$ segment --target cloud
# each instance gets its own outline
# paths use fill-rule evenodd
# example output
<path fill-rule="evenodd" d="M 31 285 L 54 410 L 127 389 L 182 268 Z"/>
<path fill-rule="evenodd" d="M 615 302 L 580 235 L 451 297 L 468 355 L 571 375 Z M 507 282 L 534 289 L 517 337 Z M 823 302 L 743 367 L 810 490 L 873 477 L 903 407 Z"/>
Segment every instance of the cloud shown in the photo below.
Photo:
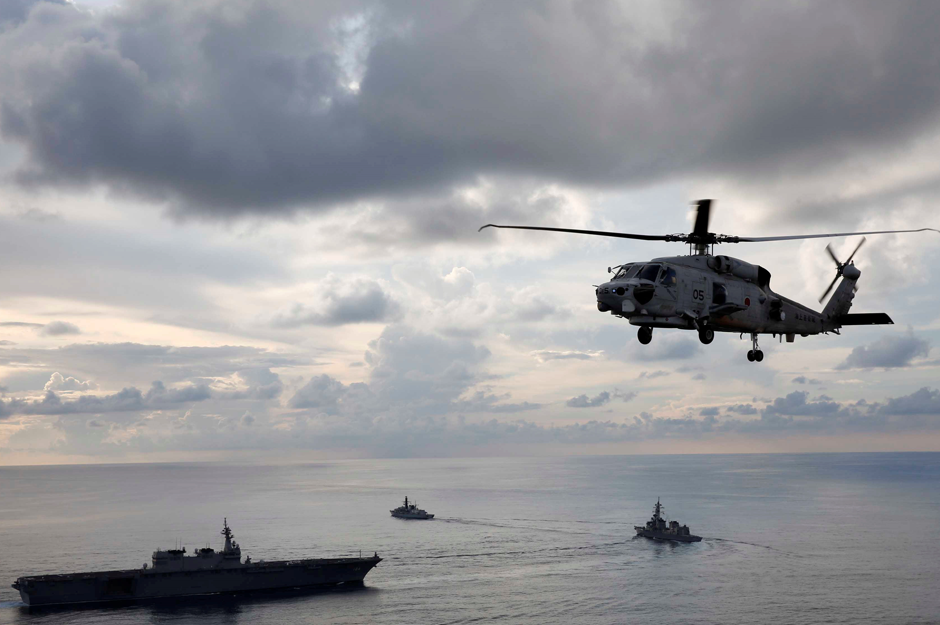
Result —
<path fill-rule="evenodd" d="M 700 416 L 707 416 L 712 417 L 720 415 L 720 407 L 707 407 L 700 410 Z"/>
<path fill-rule="evenodd" d="M 855 347 L 843 362 L 835 367 L 840 370 L 853 369 L 907 367 L 916 357 L 928 357 L 931 348 L 928 341 L 914 336 L 912 330 L 903 335 L 887 335 L 872 344 Z"/>
<path fill-rule="evenodd" d="M 283 328 L 293 328 L 306 325 L 336 326 L 355 323 L 377 323 L 397 320 L 401 315 L 401 307 L 383 288 L 378 281 L 360 278 L 349 280 L 331 276 L 317 287 L 319 302 L 311 306 L 296 302 L 290 309 L 275 316 L 273 326 Z"/>
<path fill-rule="evenodd" d="M 81 330 L 75 325 L 71 323 L 59 321 L 54 321 L 42 327 L 41 334 L 49 336 L 56 336 L 80 334 Z"/>
<path fill-rule="evenodd" d="M 613 393 L 613 397 L 619 399 L 625 403 L 630 401 L 637 397 L 638 393 L 633 391 L 625 392 L 615 389 Z"/>
<path fill-rule="evenodd" d="M 171 408 L 179 404 L 204 401 L 212 397 L 207 385 L 188 385 L 176 388 L 166 388 L 162 382 L 156 380 L 145 394 L 135 387 L 127 387 L 116 393 L 101 396 L 93 395 L 82 395 L 70 400 L 63 400 L 54 390 L 47 390 L 42 400 L 31 401 L 12 399 L 6 402 L 0 401 L 0 415 L 59 415 L 92 413 L 137 412 L 144 410 Z"/>
<path fill-rule="evenodd" d="M 12 341 L 6 340 L 0 340 L 0 346 L 9 346 L 16 345 L 16 343 Z"/>
<path fill-rule="evenodd" d="M 702 346 L 698 340 L 689 338 L 682 333 L 669 330 L 654 332 L 653 342 L 648 345 L 641 345 L 634 339 L 628 342 L 625 351 L 632 360 L 643 361 L 687 360 L 695 357 L 701 353 Z"/>
<path fill-rule="evenodd" d="M 293 353 L 277 353 L 262 348 L 232 345 L 212 347 L 151 345 L 135 343 L 88 343 L 66 345 L 53 349 L 35 349 L 7 348 L 0 352 L 0 363 L 41 363 L 44 371 L 67 371 L 93 378 L 102 388 L 120 388 L 127 385 L 145 386 L 157 378 L 171 384 L 195 380 L 218 380 L 235 376 L 263 375 L 272 368 L 289 368 L 314 364 L 310 357 Z M 16 390 L 38 390 L 46 380 L 38 385 Z M 233 391 L 240 385 L 236 384 L 229 389 Z"/>
<path fill-rule="evenodd" d="M 42 222 L 54 221 L 62 219 L 60 214 L 43 210 L 35 207 L 18 212 L 16 216 L 21 219 L 43 223 Z"/>
<path fill-rule="evenodd" d="M 323 374 L 312 378 L 300 389 L 294 395 L 287 404 L 292 408 L 299 409 L 315 409 L 328 413 L 334 413 L 338 411 L 340 402 L 348 392 L 348 387 L 342 383 L 327 375 Z"/>
<path fill-rule="evenodd" d="M 940 415 L 940 390 L 934 390 L 924 387 L 909 395 L 896 398 L 889 398 L 885 404 L 878 407 L 877 411 L 881 414 L 888 415 Z"/>
<path fill-rule="evenodd" d="M 531 351 L 531 355 L 541 362 L 545 362 L 553 360 L 565 360 L 569 359 L 580 360 L 588 360 L 597 358 L 603 355 L 603 351 L 564 351 L 542 350 Z"/>
<path fill-rule="evenodd" d="M 177 211 L 222 216 L 351 202 L 389 194 L 415 195 L 497 171 L 601 186 L 649 183 L 675 176 L 732 173 L 743 178 L 772 177 L 782 169 L 810 168 L 862 149 L 888 149 L 918 136 L 940 111 L 940 89 L 932 77 L 939 9 L 930 2 L 910 5 L 831 2 L 809 13 L 799 3 L 764 3 L 741 11 L 736 5 L 683 3 L 625 8 L 616 2 L 523 4 L 322 3 L 315 8 L 247 1 L 221 15 L 210 1 L 127 3 L 99 13 L 43 3 L 26 12 L 27 3 L 17 0 L 0 17 L 19 24 L 2 35 L 3 85 L 0 118 L 5 139 L 22 145 L 28 157 L 16 175 L 23 185 L 105 185 L 173 203 Z M 706 51 L 687 44 L 701 31 L 723 43 Z M 440 237 L 450 226 L 427 222 Z M 512 39 L 511 49 L 492 42 Z"/>
<path fill-rule="evenodd" d="M 12 22 L 16 23 L 21 22 L 26 19 L 31 9 L 36 5 L 43 1 L 65 5 L 67 0 L 6 0 L 0 6 L 0 24 L 7 22 Z"/>
<path fill-rule="evenodd" d="M 497 395 L 478 390 L 468 398 L 453 403 L 449 410 L 456 412 L 465 413 L 485 412 L 499 414 L 515 413 L 539 409 L 543 405 L 536 403 L 525 402 L 517 403 L 502 403 L 511 397 L 507 394 Z"/>
<path fill-rule="evenodd" d="M 803 384 L 818 385 L 822 383 L 820 380 L 813 378 L 807 378 L 801 375 L 796 377 L 792 379 L 792 382 L 798 384 Z"/>
<path fill-rule="evenodd" d="M 807 401 L 808 393 L 804 391 L 795 391 L 782 398 L 777 398 L 763 410 L 763 415 L 788 415 L 811 416 L 829 416 L 837 413 L 842 409 L 842 405 L 836 402 L 823 400 L 819 401 Z"/>
<path fill-rule="evenodd" d="M 290 398 L 288 405 L 291 409 L 303 411 L 321 425 L 328 422 L 338 427 L 356 429 L 392 426 L 406 430 L 418 427 L 417 423 L 447 415 L 480 413 L 505 414 L 537 410 L 542 404 L 527 402 L 509 402 L 510 394 L 496 394 L 483 390 L 471 390 L 474 386 L 489 378 L 480 367 L 489 356 L 489 351 L 467 339 L 442 337 L 422 332 L 406 326 L 388 326 L 379 338 L 369 344 L 365 359 L 371 369 L 368 382 L 346 384 L 326 374 L 313 377 Z"/>
<path fill-rule="evenodd" d="M 749 404 L 737 404 L 731 405 L 726 407 L 726 411 L 730 413 L 735 413 L 743 415 L 753 415 L 758 413 L 758 410 L 752 404 L 748 403 Z"/>
<path fill-rule="evenodd" d="M 655 379 L 660 377 L 664 377 L 670 375 L 669 371 L 661 370 L 657 370 L 652 372 L 642 371 L 637 377 L 637 379 Z"/>
<path fill-rule="evenodd" d="M 81 381 L 73 377 L 65 377 L 58 372 L 54 372 L 51 376 L 49 381 L 44 386 L 44 391 L 81 391 L 94 390 L 98 387 L 93 381 L 89 380 L 85 381 Z"/>
<path fill-rule="evenodd" d="M 0 327 L 18 327 L 35 329 L 41 334 L 47 336 L 56 336 L 80 334 L 81 332 L 77 326 L 71 323 L 60 321 L 56 321 L 45 324 L 26 322 L 0 322 Z"/>
<path fill-rule="evenodd" d="M 610 402 L 611 396 L 609 392 L 604 391 L 592 398 L 590 398 L 585 394 L 567 400 L 566 405 L 572 408 L 587 408 L 603 406 Z"/>

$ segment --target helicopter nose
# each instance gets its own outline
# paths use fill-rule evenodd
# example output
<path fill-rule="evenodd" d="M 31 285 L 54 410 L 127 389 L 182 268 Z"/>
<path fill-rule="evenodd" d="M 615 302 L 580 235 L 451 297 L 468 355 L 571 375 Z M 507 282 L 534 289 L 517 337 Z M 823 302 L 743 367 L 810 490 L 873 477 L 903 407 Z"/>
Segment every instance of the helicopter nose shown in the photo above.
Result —
<path fill-rule="evenodd" d="M 600 312 L 607 312 L 613 310 L 621 310 L 624 299 L 628 292 L 628 288 L 621 284 L 612 283 L 608 282 L 596 287 L 597 307 Z"/>

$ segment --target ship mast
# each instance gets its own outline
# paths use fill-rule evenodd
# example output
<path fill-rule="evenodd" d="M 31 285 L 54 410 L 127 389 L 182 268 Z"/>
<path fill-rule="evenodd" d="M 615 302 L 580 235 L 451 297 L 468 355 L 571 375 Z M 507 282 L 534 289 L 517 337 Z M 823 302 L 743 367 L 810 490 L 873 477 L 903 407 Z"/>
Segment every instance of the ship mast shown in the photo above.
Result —
<path fill-rule="evenodd" d="M 230 552 L 232 549 L 232 541 L 233 535 L 231 530 L 227 524 L 227 518 L 224 518 L 224 527 L 221 533 L 225 538 L 224 552 Z"/>

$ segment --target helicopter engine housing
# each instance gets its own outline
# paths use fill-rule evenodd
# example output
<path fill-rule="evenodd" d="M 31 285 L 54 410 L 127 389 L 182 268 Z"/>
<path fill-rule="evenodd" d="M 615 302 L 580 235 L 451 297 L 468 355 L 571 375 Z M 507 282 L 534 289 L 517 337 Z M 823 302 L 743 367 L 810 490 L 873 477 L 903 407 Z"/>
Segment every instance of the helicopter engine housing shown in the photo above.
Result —
<path fill-rule="evenodd" d="M 720 255 L 709 257 L 707 263 L 710 268 L 719 273 L 728 273 L 735 276 L 754 283 L 759 283 L 759 277 L 760 267 L 728 256 Z"/>

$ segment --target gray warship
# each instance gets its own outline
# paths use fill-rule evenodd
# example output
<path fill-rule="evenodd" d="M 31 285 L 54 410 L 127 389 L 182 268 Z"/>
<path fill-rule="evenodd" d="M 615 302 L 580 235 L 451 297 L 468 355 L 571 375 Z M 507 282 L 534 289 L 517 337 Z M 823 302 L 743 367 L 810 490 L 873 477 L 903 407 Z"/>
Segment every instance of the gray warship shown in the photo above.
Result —
<path fill-rule="evenodd" d="M 662 515 L 663 507 L 658 499 L 655 505 L 652 518 L 643 526 L 634 526 L 637 534 L 635 535 L 658 540 L 665 540 L 681 542 L 698 542 L 702 540 L 701 536 L 692 535 L 687 525 L 681 525 L 675 520 L 667 522 Z"/>
<path fill-rule="evenodd" d="M 189 596 L 289 589 L 362 585 L 365 575 L 382 560 L 377 554 L 371 557 L 360 557 L 252 562 L 250 555 L 242 562 L 240 546 L 235 541 L 226 519 L 221 533 L 225 538 L 224 548 L 220 553 L 208 547 L 198 549 L 188 557 L 185 548 L 155 551 L 152 555 L 152 565 L 136 569 L 19 577 L 11 586 L 20 592 L 21 600 L 29 606 L 42 606 L 151 600 Z"/>
<path fill-rule="evenodd" d="M 407 495 L 406 495 L 403 505 L 389 511 L 393 517 L 405 519 L 426 520 L 430 520 L 434 518 L 434 514 L 430 514 L 424 510 L 417 507 L 416 503 L 409 503 Z"/>

